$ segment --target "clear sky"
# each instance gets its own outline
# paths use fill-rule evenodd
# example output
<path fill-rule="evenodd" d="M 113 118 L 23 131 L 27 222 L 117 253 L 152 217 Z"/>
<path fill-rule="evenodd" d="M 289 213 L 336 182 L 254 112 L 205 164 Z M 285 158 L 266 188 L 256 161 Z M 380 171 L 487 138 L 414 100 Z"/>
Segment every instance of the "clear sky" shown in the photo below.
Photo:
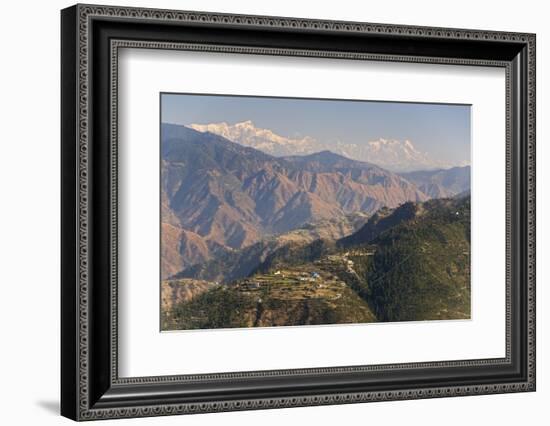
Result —
<path fill-rule="evenodd" d="M 225 122 L 232 124 L 243 121 L 252 120 L 256 127 L 269 129 L 282 136 L 295 138 L 309 136 L 328 144 L 338 141 L 358 144 L 382 138 L 387 139 L 410 140 L 418 150 L 428 153 L 432 158 L 456 165 L 470 161 L 470 105 L 332 100 L 206 95 L 174 94 L 161 94 L 161 118 L 163 122 L 187 125 L 195 123 L 202 124 Z"/>

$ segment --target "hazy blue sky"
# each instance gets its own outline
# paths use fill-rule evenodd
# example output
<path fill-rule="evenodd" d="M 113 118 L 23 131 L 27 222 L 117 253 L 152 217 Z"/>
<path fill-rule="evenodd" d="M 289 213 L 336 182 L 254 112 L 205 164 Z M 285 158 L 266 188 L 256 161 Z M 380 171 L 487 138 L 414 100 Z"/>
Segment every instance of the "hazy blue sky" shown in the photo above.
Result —
<path fill-rule="evenodd" d="M 205 95 L 161 94 L 161 118 L 163 122 L 183 124 L 187 125 L 195 123 L 202 124 L 224 122 L 232 124 L 251 119 L 257 127 L 269 129 L 283 136 L 294 137 L 310 136 L 322 142 L 329 143 L 337 141 L 348 143 L 360 143 L 382 138 L 387 139 L 410 140 L 419 151 L 426 152 L 435 159 L 454 164 L 470 161 L 470 105 L 458 105 L 360 101 L 346 101 L 276 98 Z"/>

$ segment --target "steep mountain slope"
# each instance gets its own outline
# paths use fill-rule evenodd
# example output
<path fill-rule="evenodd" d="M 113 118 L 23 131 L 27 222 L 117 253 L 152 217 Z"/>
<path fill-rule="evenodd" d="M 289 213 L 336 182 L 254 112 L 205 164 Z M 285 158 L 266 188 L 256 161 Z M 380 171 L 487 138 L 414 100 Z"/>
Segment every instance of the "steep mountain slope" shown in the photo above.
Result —
<path fill-rule="evenodd" d="M 248 276 L 264 266 L 273 263 L 276 258 L 283 256 L 288 264 L 295 253 L 303 248 L 309 250 L 310 244 L 317 241 L 334 241 L 353 233 L 366 222 L 368 217 L 360 212 L 341 217 L 312 223 L 308 223 L 297 229 L 275 236 L 267 237 L 253 244 L 238 250 L 228 250 L 218 254 L 208 261 L 192 264 L 173 276 L 174 279 L 181 278 L 189 278 L 228 283 Z"/>
<path fill-rule="evenodd" d="M 354 235 L 339 242 L 348 249 L 360 254 L 362 245 L 372 252 L 367 256 L 351 255 L 361 295 L 367 300 L 380 321 L 396 321 L 446 319 L 462 319 L 470 317 L 470 200 L 468 196 L 458 199 L 431 200 L 419 205 L 409 203 L 396 209 L 382 219 L 373 218 Z"/>
<path fill-rule="evenodd" d="M 162 240 L 161 249 L 161 262 L 162 280 L 178 272 L 184 267 L 203 262 L 210 258 L 210 250 L 206 241 L 197 234 L 172 225 L 168 223 L 161 223 L 161 236 Z"/>
<path fill-rule="evenodd" d="M 322 153 L 300 158 L 277 158 L 232 142 L 211 133 L 202 133 L 182 126 L 162 124 L 161 168 L 162 222 L 192 233 L 184 234 L 190 242 L 170 245 L 180 249 L 180 259 L 185 257 L 184 247 L 189 246 L 199 253 L 196 260 L 207 259 L 212 250 L 240 249 L 256 243 L 267 234 L 285 233 L 307 223 L 341 217 L 354 212 L 372 213 L 383 206 L 395 207 L 407 201 L 424 201 L 427 197 L 415 185 L 395 174 L 375 166 L 350 160 L 332 153 Z M 162 277 L 168 277 L 173 270 L 172 261 L 163 268 Z M 167 258 L 177 261 L 179 255 L 167 253 Z M 174 235 L 182 231 L 172 230 Z"/>
<path fill-rule="evenodd" d="M 431 198 L 447 198 L 470 190 L 471 172 L 470 166 L 464 166 L 447 169 L 428 171 L 419 171 L 407 173 L 402 173 L 401 176 L 413 183 L 423 192 Z"/>
<path fill-rule="evenodd" d="M 358 231 L 340 239 L 337 243 L 339 247 L 349 247 L 355 245 L 367 244 L 384 231 L 405 221 L 409 221 L 415 218 L 421 209 L 420 205 L 411 202 L 407 202 L 395 209 L 383 208 L 374 214 Z"/>
<path fill-rule="evenodd" d="M 343 142 L 325 143 L 308 136 L 300 138 L 292 138 L 279 135 L 271 130 L 257 127 L 251 120 L 230 124 L 225 122 L 202 124 L 190 124 L 189 127 L 201 132 L 208 132 L 219 135 L 227 139 L 245 146 L 254 148 L 273 156 L 305 155 L 328 150 L 349 158 L 353 158 L 372 163 L 393 171 L 404 171 L 432 169 L 450 167 L 446 163 L 433 158 L 426 153 L 419 151 L 410 140 L 393 140 L 381 138 L 373 140 L 356 143 Z"/>

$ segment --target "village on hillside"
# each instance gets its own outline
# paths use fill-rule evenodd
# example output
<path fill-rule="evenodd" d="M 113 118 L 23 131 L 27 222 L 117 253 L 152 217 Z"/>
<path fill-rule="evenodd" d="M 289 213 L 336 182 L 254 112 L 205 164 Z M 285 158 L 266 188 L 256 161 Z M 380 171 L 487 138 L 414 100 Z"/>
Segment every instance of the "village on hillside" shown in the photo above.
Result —
<path fill-rule="evenodd" d="M 374 255 L 374 249 L 355 249 L 344 253 L 332 254 L 313 262 L 300 265 L 288 266 L 275 269 L 267 273 L 257 274 L 239 281 L 230 286 L 241 292 L 251 292 L 266 293 L 271 298 L 283 300 L 316 299 L 338 300 L 342 295 L 342 288 L 349 287 L 348 281 L 357 275 L 354 269 L 354 258 Z"/>

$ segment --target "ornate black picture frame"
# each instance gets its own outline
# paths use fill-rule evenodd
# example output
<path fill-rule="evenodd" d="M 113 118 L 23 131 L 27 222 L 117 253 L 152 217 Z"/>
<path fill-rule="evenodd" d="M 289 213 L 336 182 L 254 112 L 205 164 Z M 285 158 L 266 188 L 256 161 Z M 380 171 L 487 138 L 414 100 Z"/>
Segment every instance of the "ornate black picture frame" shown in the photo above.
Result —
<path fill-rule="evenodd" d="M 62 162 L 62 267 L 61 300 L 62 339 L 61 414 L 75 420 L 87 420 L 363 402 L 528 391 L 535 391 L 535 34 L 345 22 L 83 5 L 76 5 L 61 12 L 62 86 L 61 154 Z M 196 375 L 124 378 L 118 377 L 117 336 L 117 86 L 117 55 L 120 47 L 188 50 L 351 59 L 503 67 L 506 71 L 507 178 L 506 199 L 506 354 L 505 358 L 368 366 L 328 366 L 324 368 Z"/>

